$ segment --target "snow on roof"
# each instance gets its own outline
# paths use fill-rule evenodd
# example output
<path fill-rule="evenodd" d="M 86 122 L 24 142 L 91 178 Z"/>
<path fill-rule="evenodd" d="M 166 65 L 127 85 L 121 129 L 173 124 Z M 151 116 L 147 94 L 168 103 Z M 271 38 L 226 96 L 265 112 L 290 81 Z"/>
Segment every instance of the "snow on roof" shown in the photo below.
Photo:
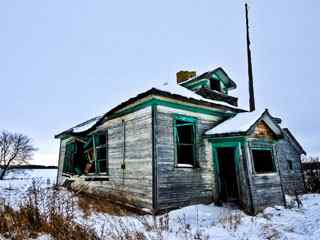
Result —
<path fill-rule="evenodd" d="M 215 134 L 230 133 L 245 132 L 261 117 L 264 112 L 265 111 L 257 111 L 253 112 L 245 112 L 239 113 L 235 116 L 232 118 L 227 120 L 215 127 L 209 130 L 204 134 L 208 135 Z"/>
<path fill-rule="evenodd" d="M 156 86 L 154 86 L 154 88 L 174 94 L 180 95 L 185 97 L 208 102 L 221 105 L 224 106 L 230 107 L 234 109 L 241 109 L 237 107 L 222 101 L 208 99 L 203 97 L 188 89 L 175 83 L 164 83 L 164 84 Z"/>
<path fill-rule="evenodd" d="M 122 102 L 128 101 L 129 99 L 147 91 L 153 88 L 173 94 L 180 95 L 184 97 L 190 98 L 207 102 L 212 103 L 219 105 L 228 107 L 237 110 L 242 110 L 242 109 L 222 101 L 207 99 L 184 87 L 179 85 L 174 81 L 170 83 L 166 82 L 157 85 L 145 84 L 143 88 L 137 89 L 128 89 L 127 93 L 120 96 L 117 106 Z M 88 120 L 73 127 L 67 130 L 67 132 L 79 133 L 87 130 L 94 126 L 104 115 L 101 115 Z M 109 110 L 114 108 L 109 106 Z"/>
<path fill-rule="evenodd" d="M 97 121 L 99 121 L 102 116 L 98 116 L 93 118 L 92 118 L 82 123 L 81 123 L 70 129 L 71 131 L 72 129 L 73 133 L 77 133 L 82 132 L 89 129 L 97 123 Z"/>

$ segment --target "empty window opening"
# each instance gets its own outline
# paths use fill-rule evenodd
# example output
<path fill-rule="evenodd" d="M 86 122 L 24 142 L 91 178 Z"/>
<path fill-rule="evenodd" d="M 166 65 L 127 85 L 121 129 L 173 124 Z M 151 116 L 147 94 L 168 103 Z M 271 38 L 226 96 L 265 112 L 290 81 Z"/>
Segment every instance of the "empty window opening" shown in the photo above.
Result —
<path fill-rule="evenodd" d="M 214 90 L 221 92 L 221 88 L 220 81 L 216 79 L 211 79 L 210 82 L 211 89 Z"/>
<path fill-rule="evenodd" d="M 194 166 L 195 162 L 195 124 L 196 123 L 187 121 L 181 120 L 176 120 L 175 124 L 176 138 L 176 150 L 177 164 L 180 165 L 187 165 Z"/>
<path fill-rule="evenodd" d="M 90 136 L 87 140 L 87 141 L 84 145 L 84 158 L 86 163 L 85 166 L 84 173 L 86 174 L 91 173 L 95 173 L 95 164 L 94 153 L 93 142 L 93 138 Z"/>
<path fill-rule="evenodd" d="M 252 155 L 254 166 L 255 172 L 259 174 L 264 173 L 272 173 L 276 171 L 274 163 L 273 158 L 272 150 L 267 150 L 253 149 L 252 151 Z"/>
<path fill-rule="evenodd" d="M 293 171 L 293 164 L 292 160 L 289 160 L 287 161 L 288 165 L 288 169 L 289 171 Z"/>
<path fill-rule="evenodd" d="M 95 135 L 88 138 L 87 142 L 84 146 L 85 151 L 84 152 L 84 156 L 86 164 L 85 166 L 84 173 L 87 174 L 89 173 L 94 174 L 107 173 L 107 168 L 108 170 L 107 163 L 107 134 L 105 133 L 100 133 Z"/>

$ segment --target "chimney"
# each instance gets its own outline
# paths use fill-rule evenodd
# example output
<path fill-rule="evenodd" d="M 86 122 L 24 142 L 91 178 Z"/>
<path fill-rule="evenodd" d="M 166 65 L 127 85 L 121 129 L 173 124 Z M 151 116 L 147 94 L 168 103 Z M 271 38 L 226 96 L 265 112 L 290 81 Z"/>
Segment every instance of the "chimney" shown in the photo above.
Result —
<path fill-rule="evenodd" d="M 176 73 L 176 75 L 177 83 L 179 84 L 188 80 L 196 76 L 196 71 L 180 71 Z"/>
<path fill-rule="evenodd" d="M 250 43 L 249 28 L 248 11 L 248 7 L 247 3 L 245 3 L 246 21 L 246 34 L 247 50 L 248 68 L 248 73 L 249 91 L 249 106 L 250 112 L 256 111 L 255 110 L 255 102 L 254 93 L 253 78 L 252 67 L 251 56 Z"/>

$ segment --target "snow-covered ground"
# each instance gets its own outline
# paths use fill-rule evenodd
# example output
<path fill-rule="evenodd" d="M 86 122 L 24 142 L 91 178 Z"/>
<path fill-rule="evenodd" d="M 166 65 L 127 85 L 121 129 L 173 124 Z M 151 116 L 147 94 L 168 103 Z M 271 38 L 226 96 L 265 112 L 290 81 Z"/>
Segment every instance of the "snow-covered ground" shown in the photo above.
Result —
<path fill-rule="evenodd" d="M 253 217 L 247 215 L 239 210 L 228 207 L 218 207 L 213 204 L 207 205 L 199 204 L 172 211 L 168 214 L 157 217 L 158 228 L 154 228 L 154 219 L 150 216 L 143 217 L 134 215 L 126 216 L 116 216 L 92 210 L 91 214 L 88 216 L 79 208 L 76 209 L 76 222 L 92 227 L 100 235 L 102 231 L 109 235 L 113 231 L 134 231 L 144 233 L 146 239 L 169 239 L 175 240 L 178 239 L 246 239 L 250 240 L 263 239 L 295 239 L 303 240 L 310 239 L 316 240 L 320 239 L 320 194 L 305 194 L 301 198 L 304 207 L 298 208 L 294 202 L 289 202 L 290 208 L 285 208 L 280 206 L 270 207 L 264 210 L 264 212 Z M 16 206 L 26 193 L 32 182 L 33 177 L 36 177 L 36 181 L 41 182 L 41 187 L 47 189 L 55 182 L 56 170 L 28 170 L 23 173 L 19 171 L 9 174 L 4 181 L 0 181 L 0 198 L 4 198 L 11 206 Z M 62 195 L 66 197 L 70 197 L 74 195 L 65 191 L 67 190 L 62 190 Z M 41 239 L 50 239 L 50 236 L 43 235 Z M 73 199 L 77 199 L 75 195 Z"/>
<path fill-rule="evenodd" d="M 9 171 L 5 176 L 4 180 L 0 181 L 0 201 L 4 200 L 12 205 L 10 206 L 16 207 L 20 200 L 25 196 L 33 181 L 40 185 L 44 188 L 47 187 L 51 187 L 56 181 L 57 173 L 57 169 L 35 169 L 33 170 L 29 169 L 23 170 L 25 169 L 15 169 Z"/>

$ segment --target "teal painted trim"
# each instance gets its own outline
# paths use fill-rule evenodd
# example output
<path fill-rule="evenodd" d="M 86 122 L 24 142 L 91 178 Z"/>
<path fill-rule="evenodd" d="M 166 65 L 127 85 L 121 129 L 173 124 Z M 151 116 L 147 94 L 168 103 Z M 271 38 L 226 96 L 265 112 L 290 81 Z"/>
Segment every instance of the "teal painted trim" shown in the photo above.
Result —
<path fill-rule="evenodd" d="M 230 117 L 236 114 L 237 113 L 231 113 L 221 112 L 214 110 L 206 109 L 198 107 L 196 107 L 184 104 L 170 102 L 165 100 L 156 99 L 152 98 L 152 99 L 147 100 L 127 109 L 111 115 L 110 118 L 115 118 L 134 112 L 153 105 L 159 105 L 178 109 L 183 110 L 210 115 L 212 116 L 225 117 Z"/>
<path fill-rule="evenodd" d="M 239 143 L 240 142 L 222 142 L 218 143 L 213 143 L 213 147 L 217 148 L 230 147 L 237 147 Z"/>
<path fill-rule="evenodd" d="M 180 114 L 173 114 L 174 118 L 174 120 L 180 120 L 192 123 L 196 122 L 199 120 L 195 117 L 182 115 Z"/>
<path fill-rule="evenodd" d="M 251 149 L 256 150 L 272 150 L 273 149 L 272 145 L 270 146 L 251 146 Z"/>
<path fill-rule="evenodd" d="M 212 143 L 212 148 L 213 168 L 215 172 L 216 179 L 217 193 L 219 197 L 221 194 L 221 188 L 220 169 L 218 156 L 217 149 L 220 148 L 225 148 L 227 147 L 234 148 L 234 152 L 235 170 L 236 172 L 239 195 L 240 196 L 240 169 L 240 160 L 241 142 L 237 142 L 236 141 L 232 142 L 226 142 Z"/>
<path fill-rule="evenodd" d="M 93 160 L 95 163 L 95 172 L 98 173 L 100 172 L 99 165 L 97 159 L 97 154 L 96 145 L 95 136 L 97 135 L 92 135 L 93 147 Z"/>
<path fill-rule="evenodd" d="M 212 143 L 219 144 L 221 144 L 236 143 L 240 142 L 242 143 L 248 140 L 246 139 L 248 138 L 244 137 L 238 136 L 240 137 L 233 137 L 217 138 L 209 138 L 208 141 Z"/>
<path fill-rule="evenodd" d="M 193 90 L 200 87 L 209 87 L 209 80 L 207 79 L 203 79 L 193 82 L 187 82 L 183 84 L 183 82 L 181 85 L 189 89 Z"/>
<path fill-rule="evenodd" d="M 189 125 L 192 125 L 193 129 L 193 167 L 198 167 L 197 150 L 197 125 L 198 119 L 194 117 L 187 116 L 179 114 L 174 114 L 173 117 L 173 134 L 174 140 L 175 160 L 175 165 L 176 167 L 178 163 L 177 161 L 178 157 L 177 153 L 178 139 L 177 127 L 182 125 L 179 125 L 175 122 L 178 120 L 189 122 L 188 126 Z"/>

